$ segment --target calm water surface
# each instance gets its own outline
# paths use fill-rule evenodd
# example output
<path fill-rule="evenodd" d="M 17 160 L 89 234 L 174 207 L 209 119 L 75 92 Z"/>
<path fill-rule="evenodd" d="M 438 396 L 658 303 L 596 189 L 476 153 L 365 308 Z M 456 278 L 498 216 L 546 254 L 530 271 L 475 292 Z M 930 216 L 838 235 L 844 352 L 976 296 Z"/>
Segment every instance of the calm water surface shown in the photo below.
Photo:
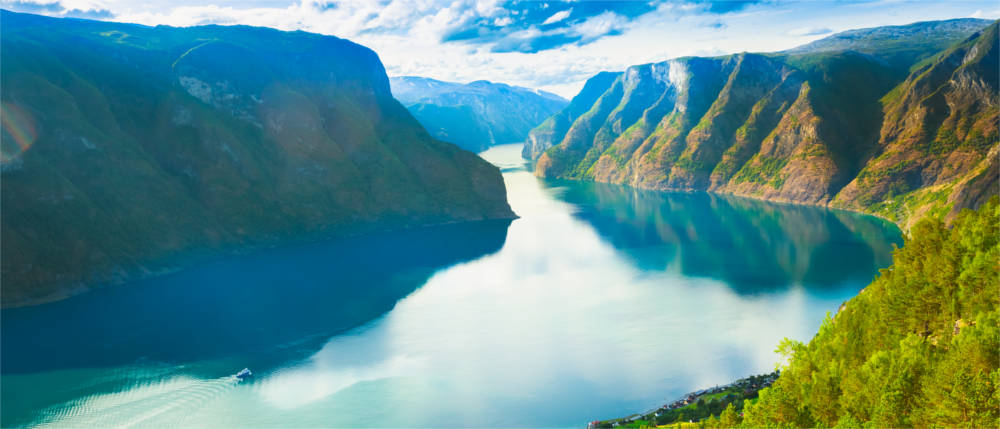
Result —
<path fill-rule="evenodd" d="M 2 312 L 2 426 L 302 427 L 307 426 L 395 427 L 501 426 L 506 427 L 579 427 L 594 419 L 616 417 L 655 407 L 684 393 L 773 369 L 778 357 L 772 352 L 783 336 L 808 341 L 823 318 L 870 281 L 880 267 L 890 264 L 892 244 L 901 242 L 899 230 L 882 220 L 845 212 L 701 194 L 658 193 L 600 184 L 541 181 L 525 170 L 518 145 L 504 145 L 482 154 L 503 169 L 512 208 L 522 217 L 512 222 L 483 222 L 377 235 L 273 250 L 229 258 L 129 286 L 109 288 L 53 304 Z M 257 376 L 239 383 L 231 375 L 248 366 Z"/>

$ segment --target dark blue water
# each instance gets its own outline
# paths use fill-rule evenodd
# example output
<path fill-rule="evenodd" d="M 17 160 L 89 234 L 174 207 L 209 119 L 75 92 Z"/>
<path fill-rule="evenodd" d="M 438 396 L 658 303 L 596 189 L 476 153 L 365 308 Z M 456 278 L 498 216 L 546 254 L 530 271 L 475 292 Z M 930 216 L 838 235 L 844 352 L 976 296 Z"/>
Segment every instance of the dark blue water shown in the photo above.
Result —
<path fill-rule="evenodd" d="M 2 312 L 2 425 L 233 427 L 345 426 L 350 427 L 565 427 L 648 409 L 684 393 L 774 368 L 774 347 L 784 336 L 807 341 L 826 313 L 857 292 L 891 261 L 892 244 L 901 242 L 898 229 L 880 220 L 851 213 L 704 194 L 677 194 L 643 191 L 609 185 L 538 180 L 524 169 L 517 146 L 502 146 L 483 155 L 503 168 L 512 208 L 522 217 L 512 222 L 483 222 L 375 235 L 229 257 L 163 277 L 99 291 L 53 304 Z M 240 383 L 230 376 L 248 366 L 258 375 Z"/>

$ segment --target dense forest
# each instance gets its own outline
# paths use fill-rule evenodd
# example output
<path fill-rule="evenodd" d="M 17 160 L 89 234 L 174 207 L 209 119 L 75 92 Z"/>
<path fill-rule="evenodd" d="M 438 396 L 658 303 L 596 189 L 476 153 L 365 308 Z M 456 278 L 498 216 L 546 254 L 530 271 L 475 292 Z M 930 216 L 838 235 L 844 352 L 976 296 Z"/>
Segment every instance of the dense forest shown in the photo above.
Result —
<path fill-rule="evenodd" d="M 777 349 L 786 359 L 779 378 L 771 387 L 761 391 L 758 398 L 699 422 L 699 427 L 892 427 L 1000 427 L 1000 279 L 997 272 L 1000 259 L 1000 207 L 996 196 L 977 211 L 964 210 L 949 229 L 939 218 L 925 219 L 916 225 L 904 246 L 895 252 L 893 265 L 885 270 L 856 297 L 845 303 L 834 317 L 828 317 L 808 345 L 787 339 Z"/>

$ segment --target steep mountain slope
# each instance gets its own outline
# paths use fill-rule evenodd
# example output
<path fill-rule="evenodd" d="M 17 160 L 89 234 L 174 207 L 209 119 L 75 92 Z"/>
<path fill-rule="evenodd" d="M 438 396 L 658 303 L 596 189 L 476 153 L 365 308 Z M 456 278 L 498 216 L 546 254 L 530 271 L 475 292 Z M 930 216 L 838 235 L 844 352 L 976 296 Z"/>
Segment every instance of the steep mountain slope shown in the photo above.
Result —
<path fill-rule="evenodd" d="M 620 73 L 602 72 L 587 80 L 582 89 L 570 102 L 566 107 L 548 118 L 542 123 L 530 131 L 522 155 L 528 159 L 535 159 L 550 147 L 558 143 L 565 134 L 570 126 L 584 113 L 589 110 L 594 103 L 611 85 Z"/>
<path fill-rule="evenodd" d="M 2 246 L 3 306 L 21 305 L 64 297 L 96 285 L 121 281 L 170 268 L 201 256 L 287 240 L 438 223 L 512 216 L 498 169 L 466 151 L 432 138 L 390 94 L 388 77 L 374 51 L 335 37 L 248 27 L 155 27 L 35 16 L 2 11 L 2 66 Z"/>
<path fill-rule="evenodd" d="M 855 179 L 838 194 L 835 205 L 874 212 L 893 220 L 919 218 L 926 214 L 953 215 L 962 208 L 976 207 L 996 193 L 998 171 L 998 149 L 1000 112 L 998 108 L 1000 48 L 996 25 L 987 28 L 979 37 L 968 40 L 949 49 L 933 62 L 917 70 L 903 83 L 883 98 L 886 113 L 876 154 Z"/>
<path fill-rule="evenodd" d="M 962 207 L 974 207 L 996 191 L 995 156 L 986 155 L 997 147 L 996 23 L 983 30 L 981 20 L 956 20 L 937 23 L 920 23 L 891 30 L 872 29 L 836 35 L 796 50 L 775 54 L 741 54 L 711 58 L 690 57 L 631 67 L 621 75 L 599 75 L 567 108 L 533 131 L 524 155 L 537 157 L 536 172 L 539 176 L 594 180 L 662 190 L 704 190 L 782 201 L 838 206 L 879 214 L 906 226 L 931 211 L 952 216 Z M 948 188 L 947 202 L 933 206 L 936 196 Z M 574 105 L 579 101 L 594 100 L 589 108 Z M 899 209 L 901 198 L 909 200 L 905 210 Z M 943 165 L 954 165 L 959 168 L 942 172 Z M 904 156 L 912 163 L 896 167 Z M 955 45 L 942 52 L 933 49 Z M 919 156 L 913 149 L 925 147 Z"/>
<path fill-rule="evenodd" d="M 404 104 L 417 119 L 435 138 L 454 143 L 469 150 L 478 152 L 496 144 L 526 141 L 529 131 L 547 118 L 567 105 L 567 101 L 554 94 L 498 83 L 479 81 L 463 84 L 440 81 L 423 77 L 404 76 L 390 78 L 393 95 Z"/>

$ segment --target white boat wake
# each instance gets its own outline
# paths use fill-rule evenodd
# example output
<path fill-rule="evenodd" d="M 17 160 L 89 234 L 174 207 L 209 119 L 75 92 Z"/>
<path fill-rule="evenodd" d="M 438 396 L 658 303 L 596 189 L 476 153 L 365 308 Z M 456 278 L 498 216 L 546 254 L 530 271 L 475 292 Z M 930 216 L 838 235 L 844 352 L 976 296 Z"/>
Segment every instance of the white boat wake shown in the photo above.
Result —
<path fill-rule="evenodd" d="M 198 409 L 236 387 L 242 380 L 235 375 L 205 380 L 181 376 L 127 387 L 122 391 L 91 396 L 59 407 L 50 414 L 39 427 L 71 427 L 75 428 L 88 427 L 120 428 L 143 427 L 183 427 L 185 419 Z"/>

